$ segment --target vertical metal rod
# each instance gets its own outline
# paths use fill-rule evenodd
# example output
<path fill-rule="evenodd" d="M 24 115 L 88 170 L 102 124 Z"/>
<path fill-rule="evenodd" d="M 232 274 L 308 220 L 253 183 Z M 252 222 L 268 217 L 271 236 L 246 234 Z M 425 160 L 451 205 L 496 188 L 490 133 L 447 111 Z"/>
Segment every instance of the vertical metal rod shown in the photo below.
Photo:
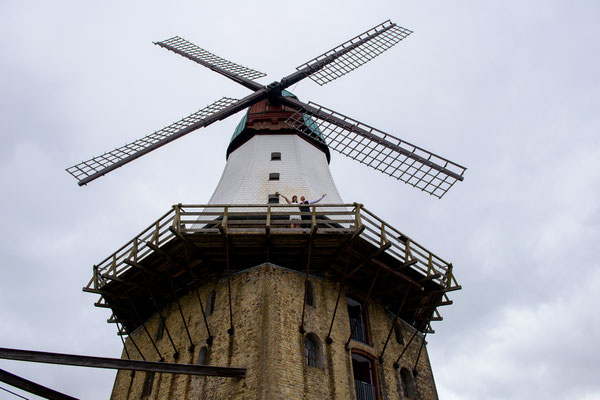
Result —
<path fill-rule="evenodd" d="M 130 361 L 131 358 L 122 335 L 121 332 L 121 327 L 120 329 L 119 324 L 117 321 L 116 325 L 118 330 L 118 335 L 120 338 L 123 344 L 127 359 L 129 359 Z"/>
<path fill-rule="evenodd" d="M 227 331 L 228 335 L 233 335 L 234 331 L 233 320 L 232 310 L 231 291 L 230 267 L 229 250 L 229 239 L 230 238 L 226 237 L 226 268 L 228 288 L 229 309 L 230 321 L 230 327 Z"/>
<path fill-rule="evenodd" d="M 180 315 L 190 344 L 189 349 L 188 347 L 189 352 L 193 352 L 194 350 L 194 345 L 186 323 L 184 315 L 178 298 L 177 297 L 172 279 L 169 273 L 167 272 L 166 272 L 169 282 L 173 298 L 174 298 L 177 304 Z"/>
<path fill-rule="evenodd" d="M 398 369 L 399 368 L 399 364 L 398 364 L 400 360 L 406 351 L 418 332 L 418 331 L 416 328 L 415 331 L 411 337 L 409 341 L 405 346 L 403 350 L 393 365 L 395 369 Z"/>
<path fill-rule="evenodd" d="M 129 330 L 126 328 L 124 324 L 120 323 L 118 318 L 117 318 L 116 314 L 113 314 L 115 319 L 117 323 L 117 328 L 118 326 L 119 322 L 127 334 L 129 339 L 131 341 L 143 360 L 146 361 L 146 359 L 141 351 L 137 345 L 135 341 L 130 334 Z"/>
<path fill-rule="evenodd" d="M 307 292 L 309 275 L 309 271 L 311 258 L 312 242 L 312 238 L 309 239 L 308 257 L 306 265 L 306 271 L 304 285 L 304 298 L 302 312 L 301 323 L 299 328 L 299 332 L 302 334 L 306 333 L 305 332 L 304 327 L 304 322 L 305 310 L 307 298 Z"/>
<path fill-rule="evenodd" d="M 174 359 L 178 359 L 179 353 L 174 343 L 167 326 L 166 321 L 161 312 L 158 304 L 157 303 L 156 298 L 153 293 L 151 289 L 145 273 L 146 272 L 142 271 L 142 276 L 155 308 L 156 309 L 162 324 L 166 332 L 174 351 L 174 356 L 173 354 Z"/>
<path fill-rule="evenodd" d="M 417 365 L 423 348 L 425 344 L 427 333 L 428 332 L 426 332 L 422 340 L 422 341 L 418 354 L 413 370 L 413 375 L 415 370 L 416 372 L 417 370 Z"/>
<path fill-rule="evenodd" d="M 117 320 L 116 324 L 118 331 L 118 336 L 119 336 L 122 343 L 128 360 L 131 360 L 131 358 L 125 342 L 121 333 L 121 329 L 119 326 L 119 324 Z M 135 374 L 135 371 L 131 371 L 130 374 L 132 380 Z"/>
<path fill-rule="evenodd" d="M 206 329 L 207 331 L 208 337 L 206 340 L 207 345 L 211 345 L 213 341 L 213 336 L 211 335 L 206 316 L 202 301 L 197 287 L 196 288 L 195 292 L 199 303 L 201 310 Z"/>
<path fill-rule="evenodd" d="M 379 265 L 377 269 L 376 273 L 372 281 L 365 300 L 361 306 L 361 314 L 360 316 L 363 321 L 365 320 L 364 316 L 366 307 L 367 307 L 371 293 L 378 276 L 381 269 L 381 265 Z M 357 319 L 352 326 L 350 335 L 345 345 L 346 349 L 348 349 L 349 344 L 352 338 L 352 336 L 354 332 L 359 321 L 359 319 Z"/>
<path fill-rule="evenodd" d="M 332 344 L 333 342 L 331 335 L 333 324 L 335 319 L 338 306 L 342 291 L 343 291 L 348 265 L 349 265 L 350 251 L 348 251 L 347 259 L 343 273 L 342 279 L 340 283 L 340 287 L 339 289 L 333 314 L 328 333 L 326 339 L 326 343 L 328 344 Z"/>
<path fill-rule="evenodd" d="M 271 206 L 267 206 L 266 228 L 266 261 L 267 265 L 269 263 L 270 255 L 270 240 L 271 220 Z"/>
<path fill-rule="evenodd" d="M 396 313 L 387 337 L 386 341 L 379 357 L 379 362 L 383 364 L 383 356 L 390 338 L 393 330 L 398 319 L 401 311 L 405 302 L 408 293 L 410 289 L 410 286 L 407 286 L 407 290 L 406 290 L 401 303 Z"/>
<path fill-rule="evenodd" d="M 142 326 L 147 335 L 151 342 L 159 357 L 160 361 L 164 361 L 164 359 L 152 337 L 137 310 L 134 303 L 125 287 L 122 288 L 139 322 Z"/>

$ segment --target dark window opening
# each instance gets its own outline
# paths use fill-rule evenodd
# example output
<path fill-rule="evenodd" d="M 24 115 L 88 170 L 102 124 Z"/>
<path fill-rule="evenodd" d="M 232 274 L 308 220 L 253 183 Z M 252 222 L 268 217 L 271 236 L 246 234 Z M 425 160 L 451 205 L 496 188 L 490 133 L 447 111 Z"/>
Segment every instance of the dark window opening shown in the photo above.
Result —
<path fill-rule="evenodd" d="M 356 353 L 352 353 L 352 364 L 356 395 L 356 400 L 374 400 L 378 399 L 378 394 L 376 389 L 375 366 L 372 360 L 366 357 Z"/>
<path fill-rule="evenodd" d="M 145 397 L 149 396 L 152 392 L 152 390 L 155 372 L 146 372 L 146 373 L 141 396 Z"/>
<path fill-rule="evenodd" d="M 269 180 L 272 181 L 278 181 L 280 178 L 280 174 L 278 173 L 269 173 Z"/>
<path fill-rule="evenodd" d="M 198 359 L 197 364 L 200 365 L 206 365 L 207 363 L 207 347 L 205 346 L 203 346 L 200 350 L 198 354 Z"/>
<path fill-rule="evenodd" d="M 268 204 L 279 204 L 279 196 L 275 194 L 269 194 L 268 197 Z"/>
<path fill-rule="evenodd" d="M 209 294 L 207 298 L 206 310 L 206 314 L 208 315 L 212 315 L 214 311 L 215 300 L 216 294 L 214 290 L 212 290 Z"/>
<path fill-rule="evenodd" d="M 316 351 L 314 342 L 307 336 L 306 338 L 305 336 L 305 351 L 306 363 L 307 365 L 312 367 L 316 367 Z"/>
<path fill-rule="evenodd" d="M 406 368 L 401 368 L 400 372 L 402 384 L 405 396 L 409 399 L 416 399 L 416 391 L 414 378 L 412 373 Z"/>
<path fill-rule="evenodd" d="M 271 160 L 273 161 L 277 161 L 281 160 L 281 153 L 279 152 L 272 152 L 271 155 Z"/>
<path fill-rule="evenodd" d="M 311 282 L 307 280 L 306 283 L 306 289 L 305 287 L 306 293 L 306 304 L 310 306 L 315 307 L 315 292 L 314 287 Z"/>
<path fill-rule="evenodd" d="M 397 319 L 394 320 L 394 325 L 393 329 L 394 329 L 395 336 L 397 343 L 402 344 L 404 344 L 404 340 L 403 337 L 401 324 L 399 323 Z"/>
<path fill-rule="evenodd" d="M 351 337 L 355 340 L 368 344 L 369 339 L 367 327 L 365 322 L 366 316 L 364 312 L 361 312 L 361 304 L 355 300 L 350 298 L 347 298 L 348 311 L 350 324 L 350 329 L 353 329 Z"/>
<path fill-rule="evenodd" d="M 165 327 L 165 320 L 159 316 L 159 322 L 156 334 L 156 340 L 158 340 L 162 339 L 164 333 Z"/>
<path fill-rule="evenodd" d="M 306 365 L 316 368 L 323 369 L 323 363 L 322 350 L 321 343 L 318 337 L 313 333 L 309 333 L 304 337 L 305 353 L 305 359 Z"/>

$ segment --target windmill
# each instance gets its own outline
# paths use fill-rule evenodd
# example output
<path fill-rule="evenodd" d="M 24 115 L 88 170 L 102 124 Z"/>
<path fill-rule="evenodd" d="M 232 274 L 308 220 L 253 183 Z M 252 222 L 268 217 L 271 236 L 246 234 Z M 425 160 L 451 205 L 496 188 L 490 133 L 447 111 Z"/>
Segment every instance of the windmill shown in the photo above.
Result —
<path fill-rule="evenodd" d="M 176 205 L 137 236 L 93 267 L 93 276 L 83 290 L 101 297 L 94 305 L 113 311 L 108 322 L 115 323 L 123 344 L 122 359 L 82 356 L 0 348 L 0 358 L 113 369 L 118 370 L 111 398 L 330 398 L 367 400 L 383 398 L 438 398 L 425 344 L 432 322 L 442 320 L 437 308 L 452 304 L 446 293 L 461 289 L 454 276 L 452 264 L 440 258 L 359 204 L 342 202 L 328 170 L 331 149 L 440 199 L 458 181 L 462 181 L 465 167 L 316 103 L 304 103 L 286 89 L 307 77 L 322 86 L 363 65 L 410 35 L 411 31 L 387 21 L 299 66 L 294 73 L 265 86 L 254 81 L 266 74 L 229 62 L 177 36 L 156 44 L 204 66 L 244 86 L 254 92 L 240 100 L 225 97 L 175 123 L 131 143 L 66 169 L 82 186 L 182 136 L 247 109 L 229 144 L 227 166 L 208 205 Z M 332 203 L 306 206 L 278 204 L 278 192 L 264 196 L 280 186 L 310 193 L 325 188 Z M 51 398 L 70 398 L 0 370 L 0 380 Z M 224 381 L 191 379 L 194 375 L 229 378 Z M 285 180 L 267 168 L 285 168 Z"/>
<path fill-rule="evenodd" d="M 135 141 L 66 169 L 77 180 L 80 187 L 140 157 L 196 130 L 228 117 L 260 102 L 283 106 L 296 112 L 285 121 L 290 127 L 307 136 L 314 136 L 316 131 L 322 134 L 328 147 L 363 164 L 439 198 L 443 196 L 457 181 L 462 181 L 466 168 L 445 158 L 323 106 L 312 102 L 304 103 L 294 96 L 287 95 L 286 89 L 308 77 L 320 85 L 325 85 L 363 65 L 398 43 L 413 32 L 388 20 L 297 67 L 295 72 L 266 86 L 254 81 L 266 74 L 234 63 L 217 56 L 177 36 L 154 44 L 167 49 L 214 71 L 253 91 L 250 95 L 240 99 L 224 97 L 210 105 L 166 127 Z"/>

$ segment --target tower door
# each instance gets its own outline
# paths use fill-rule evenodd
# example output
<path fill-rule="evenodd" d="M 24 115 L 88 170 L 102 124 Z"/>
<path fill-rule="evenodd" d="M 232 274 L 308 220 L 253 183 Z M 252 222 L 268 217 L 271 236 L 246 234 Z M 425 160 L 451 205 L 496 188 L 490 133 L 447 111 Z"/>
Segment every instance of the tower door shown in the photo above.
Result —
<path fill-rule="evenodd" d="M 356 396 L 356 400 L 376 400 L 378 397 L 376 386 L 375 371 L 375 366 L 372 360 L 357 353 L 352 353 L 352 363 Z"/>

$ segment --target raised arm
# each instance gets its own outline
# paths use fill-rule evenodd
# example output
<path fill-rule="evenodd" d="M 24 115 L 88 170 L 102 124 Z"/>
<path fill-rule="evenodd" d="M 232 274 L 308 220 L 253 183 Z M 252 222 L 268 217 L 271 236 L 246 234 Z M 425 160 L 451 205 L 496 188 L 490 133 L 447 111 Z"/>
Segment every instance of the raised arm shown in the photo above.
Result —
<path fill-rule="evenodd" d="M 317 203 L 323 199 L 326 195 L 327 194 L 323 194 L 319 199 L 310 201 L 307 201 L 307 204 L 313 204 Z"/>
<path fill-rule="evenodd" d="M 291 204 L 290 200 L 284 195 L 278 192 L 276 194 L 284 198 L 289 206 L 290 203 Z"/>

